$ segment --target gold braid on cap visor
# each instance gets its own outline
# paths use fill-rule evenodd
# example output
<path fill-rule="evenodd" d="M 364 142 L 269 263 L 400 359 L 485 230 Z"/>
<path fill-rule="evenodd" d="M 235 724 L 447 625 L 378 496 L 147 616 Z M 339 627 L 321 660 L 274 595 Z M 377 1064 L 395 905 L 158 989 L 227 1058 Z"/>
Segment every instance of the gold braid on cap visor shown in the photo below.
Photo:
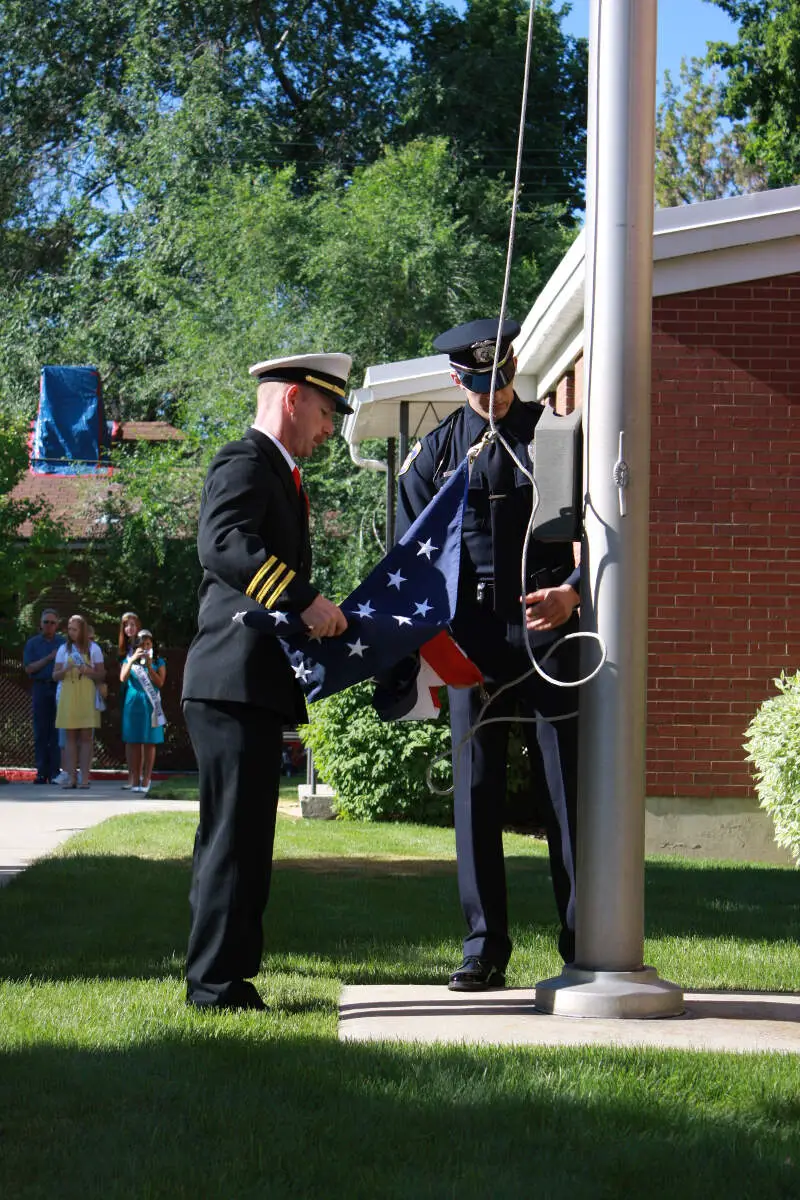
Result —
<path fill-rule="evenodd" d="M 467 367 L 456 362 L 450 362 L 464 388 L 477 394 L 488 394 L 491 389 L 491 381 L 494 364 L 484 368 Z M 502 388 L 508 386 L 516 375 L 516 368 L 513 358 L 512 347 L 510 346 L 501 361 L 497 365 L 497 387 Z M 503 370 L 511 359 L 511 367 L 510 371 Z"/>
<path fill-rule="evenodd" d="M 329 382 L 312 375 L 306 375 L 305 378 L 308 383 L 312 385 L 334 393 L 344 398 L 345 394 L 345 390 Z"/>

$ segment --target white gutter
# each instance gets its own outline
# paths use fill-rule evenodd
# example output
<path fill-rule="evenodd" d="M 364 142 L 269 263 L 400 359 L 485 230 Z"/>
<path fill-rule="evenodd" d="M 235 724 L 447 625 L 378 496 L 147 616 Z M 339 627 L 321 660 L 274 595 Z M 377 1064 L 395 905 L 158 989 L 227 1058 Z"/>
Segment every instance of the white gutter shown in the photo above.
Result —
<path fill-rule="evenodd" d="M 343 426 L 343 434 L 348 444 L 351 460 L 357 467 L 370 470 L 386 473 L 388 472 L 388 464 L 382 460 L 362 457 L 359 452 L 360 442 L 356 443 L 349 440 L 345 426 Z M 348 403 L 355 408 L 364 400 L 373 400 L 371 388 L 352 389 L 348 398 Z M 347 422 L 353 414 L 349 414 L 345 421 Z"/>

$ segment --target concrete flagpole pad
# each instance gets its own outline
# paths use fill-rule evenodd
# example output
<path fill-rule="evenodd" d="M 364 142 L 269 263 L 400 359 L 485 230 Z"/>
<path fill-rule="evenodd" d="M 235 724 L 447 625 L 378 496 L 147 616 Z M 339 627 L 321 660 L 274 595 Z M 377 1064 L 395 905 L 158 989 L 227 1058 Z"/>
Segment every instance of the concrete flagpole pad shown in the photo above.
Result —
<path fill-rule="evenodd" d="M 502 1045 L 646 1047 L 679 1050 L 737 1052 L 776 1052 L 800 1054 L 800 995 L 740 992 L 684 993 L 683 1014 L 659 1019 L 620 1019 L 551 1015 L 537 1010 L 533 989 L 510 989 L 478 993 L 452 993 L 443 985 L 344 986 L 339 1005 L 339 1038 L 343 1041 L 387 1041 L 476 1045 Z"/>

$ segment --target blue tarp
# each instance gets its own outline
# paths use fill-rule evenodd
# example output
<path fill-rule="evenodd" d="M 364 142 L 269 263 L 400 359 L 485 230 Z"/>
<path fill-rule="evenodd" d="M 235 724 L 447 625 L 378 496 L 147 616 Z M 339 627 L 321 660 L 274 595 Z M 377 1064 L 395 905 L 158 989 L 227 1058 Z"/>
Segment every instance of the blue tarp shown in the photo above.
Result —
<path fill-rule="evenodd" d="M 41 374 L 40 401 L 31 450 L 31 469 L 36 473 L 72 475 L 106 473 L 109 466 L 108 452 L 110 443 L 109 430 L 104 418 L 101 379 L 98 371 L 91 367 L 43 366 Z"/>

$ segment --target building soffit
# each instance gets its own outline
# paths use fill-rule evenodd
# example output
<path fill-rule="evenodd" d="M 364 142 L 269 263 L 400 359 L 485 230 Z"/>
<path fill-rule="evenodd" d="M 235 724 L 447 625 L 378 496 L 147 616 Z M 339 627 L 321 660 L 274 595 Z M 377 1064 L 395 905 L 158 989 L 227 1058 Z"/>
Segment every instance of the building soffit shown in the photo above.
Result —
<path fill-rule="evenodd" d="M 800 271 L 800 186 L 658 210 L 655 214 L 653 296 L 672 295 Z M 519 390 L 524 399 L 544 398 L 582 351 L 585 266 L 585 234 L 581 231 L 544 287 L 524 321 L 515 348 L 518 358 Z M 366 439 L 393 437 L 399 432 L 401 403 L 407 404 L 409 437 L 422 436 L 462 402 L 450 380 L 447 356 L 433 356 L 368 367 L 363 387 L 350 394 L 356 412 L 344 419 L 343 434 L 348 443 L 357 444 Z"/>

